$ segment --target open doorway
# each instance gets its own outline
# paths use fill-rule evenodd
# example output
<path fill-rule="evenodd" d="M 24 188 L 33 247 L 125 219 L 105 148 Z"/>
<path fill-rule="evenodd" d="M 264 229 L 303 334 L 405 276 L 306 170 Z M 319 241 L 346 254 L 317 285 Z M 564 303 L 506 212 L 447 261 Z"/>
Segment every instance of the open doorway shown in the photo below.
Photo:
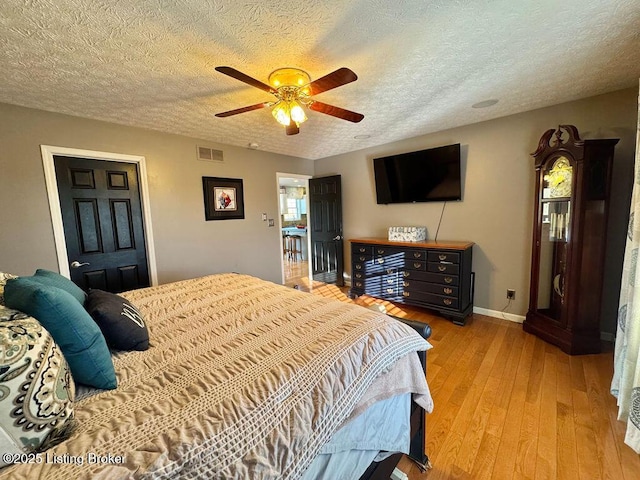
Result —
<path fill-rule="evenodd" d="M 309 284 L 310 272 L 309 254 L 310 250 L 309 235 L 309 218 L 308 181 L 311 176 L 282 173 L 277 173 L 278 190 L 279 224 L 282 240 L 280 252 L 282 269 L 282 283 L 287 286 L 296 287 Z"/>

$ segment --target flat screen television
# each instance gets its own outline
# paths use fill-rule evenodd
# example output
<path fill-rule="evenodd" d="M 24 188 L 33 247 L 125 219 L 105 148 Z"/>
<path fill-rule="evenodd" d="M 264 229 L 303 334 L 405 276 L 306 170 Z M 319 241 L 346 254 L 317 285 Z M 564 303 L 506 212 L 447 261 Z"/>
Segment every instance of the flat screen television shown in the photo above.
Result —
<path fill-rule="evenodd" d="M 406 203 L 456 200 L 461 200 L 461 189 L 460 144 L 445 146 L 373 159 L 377 204 Z"/>

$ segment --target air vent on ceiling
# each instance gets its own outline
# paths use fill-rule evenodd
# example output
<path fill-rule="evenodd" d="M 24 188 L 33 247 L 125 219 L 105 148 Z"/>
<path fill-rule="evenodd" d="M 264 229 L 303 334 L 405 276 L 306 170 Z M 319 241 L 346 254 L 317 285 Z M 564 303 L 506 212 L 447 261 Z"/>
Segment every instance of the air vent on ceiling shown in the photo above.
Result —
<path fill-rule="evenodd" d="M 202 161 L 217 162 L 224 162 L 223 155 L 223 151 L 214 149 L 207 147 L 197 146 L 197 159 Z"/>

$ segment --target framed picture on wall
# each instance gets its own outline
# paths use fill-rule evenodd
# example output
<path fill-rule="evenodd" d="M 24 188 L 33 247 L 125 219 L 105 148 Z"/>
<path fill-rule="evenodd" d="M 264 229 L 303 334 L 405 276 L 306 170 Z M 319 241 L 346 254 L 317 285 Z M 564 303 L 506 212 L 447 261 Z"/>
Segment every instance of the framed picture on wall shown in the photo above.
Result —
<path fill-rule="evenodd" d="M 202 177 L 203 182 L 205 217 L 206 221 L 213 220 L 244 219 L 243 180 L 239 179 L 212 177 Z"/>

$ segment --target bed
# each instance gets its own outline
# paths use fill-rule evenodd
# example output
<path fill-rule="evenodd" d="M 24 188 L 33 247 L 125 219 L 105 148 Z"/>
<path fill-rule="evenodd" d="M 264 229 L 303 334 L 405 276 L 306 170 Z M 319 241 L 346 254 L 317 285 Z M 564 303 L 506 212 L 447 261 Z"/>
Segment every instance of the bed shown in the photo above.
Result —
<path fill-rule="evenodd" d="M 416 353 L 428 350 L 429 344 L 417 331 L 420 327 L 407 325 L 379 312 L 301 292 L 242 274 L 220 274 L 127 292 L 120 294 L 138 308 L 149 331 L 150 347 L 147 351 L 111 352 L 118 385 L 113 391 L 78 386 L 74 406 L 75 428 L 68 439 L 31 458 L 31 463 L 10 465 L 0 470 L 0 479 L 137 478 L 277 479 L 354 478 L 373 476 L 402 452 L 409 453 L 410 443 L 409 423 L 432 409 L 432 401 L 425 378 L 424 363 Z M 418 456 L 423 456 L 423 436 L 418 436 L 411 448 Z"/>

